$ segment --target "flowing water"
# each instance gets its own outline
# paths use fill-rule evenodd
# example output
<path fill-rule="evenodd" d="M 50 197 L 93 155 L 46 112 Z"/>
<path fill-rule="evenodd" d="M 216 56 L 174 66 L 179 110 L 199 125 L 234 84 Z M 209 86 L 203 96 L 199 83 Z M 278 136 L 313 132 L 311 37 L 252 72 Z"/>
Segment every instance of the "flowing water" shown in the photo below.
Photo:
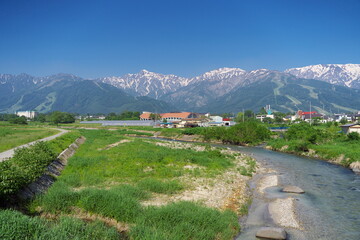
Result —
<path fill-rule="evenodd" d="M 297 229 L 285 228 L 288 233 L 288 239 L 295 240 L 360 240 L 360 175 L 354 174 L 351 170 L 319 160 L 301 157 L 293 155 L 271 151 L 258 147 L 249 148 L 245 147 L 232 146 L 231 148 L 249 154 L 264 166 L 276 170 L 273 174 L 278 175 L 279 183 L 278 187 L 272 187 L 267 189 L 265 197 L 255 191 L 252 205 L 249 210 L 249 214 L 246 220 L 242 224 L 242 233 L 235 239 L 240 240 L 256 239 L 255 234 L 260 227 L 267 226 L 275 226 L 268 214 L 267 209 L 267 203 L 276 198 L 284 198 L 290 196 L 296 199 L 295 210 L 297 218 L 301 225 L 301 230 Z M 280 192 L 283 185 L 294 185 L 303 189 L 306 194 L 292 194 Z M 255 190 L 257 180 L 267 174 L 258 174 L 249 186 Z"/>
<path fill-rule="evenodd" d="M 267 150 L 260 147 L 246 147 L 225 145 L 233 150 L 240 151 L 251 156 L 261 163 L 263 167 L 275 170 L 271 175 L 277 175 L 279 180 L 278 186 L 267 188 L 265 196 L 259 193 L 255 190 L 259 179 L 270 173 L 257 174 L 250 183 L 250 188 L 254 190 L 252 203 L 247 218 L 241 221 L 242 232 L 235 240 L 255 240 L 256 231 L 265 226 L 276 226 L 271 218 L 267 209 L 268 203 L 277 198 L 283 198 L 292 197 L 296 199 L 295 210 L 296 216 L 302 229 L 284 228 L 288 232 L 287 240 L 360 240 L 360 176 L 349 169 L 320 160 Z M 281 191 L 284 185 L 293 185 L 301 188 L 306 192 L 303 194 L 297 194 L 285 193 Z M 224 145 L 213 144 L 216 146 L 224 147 Z"/>

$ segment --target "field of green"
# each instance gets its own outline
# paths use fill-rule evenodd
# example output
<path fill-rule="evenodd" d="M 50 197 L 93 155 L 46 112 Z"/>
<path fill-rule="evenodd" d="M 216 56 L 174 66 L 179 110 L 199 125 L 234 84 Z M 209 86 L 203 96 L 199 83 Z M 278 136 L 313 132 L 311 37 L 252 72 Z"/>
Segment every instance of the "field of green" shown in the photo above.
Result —
<path fill-rule="evenodd" d="M 125 129 L 116 131 L 100 130 L 79 130 L 80 134 L 86 137 L 86 142 L 81 146 L 73 157 L 69 159 L 68 164 L 56 181 L 49 189 L 47 193 L 38 197 L 28 205 L 28 212 L 38 217 L 30 217 L 15 211 L 6 210 L 0 211 L 0 239 L 150 239 L 180 239 L 232 239 L 239 232 L 238 213 L 228 209 L 221 209 L 208 206 L 201 202 L 183 201 L 177 201 L 159 205 L 148 205 L 143 203 L 159 198 L 170 198 L 175 195 L 194 188 L 193 183 L 186 179 L 212 179 L 223 174 L 230 169 L 234 169 L 243 175 L 250 175 L 254 170 L 254 162 L 248 158 L 244 159 L 245 167 L 236 169 L 234 163 L 236 156 L 222 152 L 222 149 L 216 149 L 205 144 L 190 145 L 196 147 L 172 148 L 164 146 L 163 142 L 150 139 L 125 137 L 128 133 L 143 135 L 143 133 Z"/>
<path fill-rule="evenodd" d="M 0 125 L 0 152 L 2 152 L 15 147 L 46 137 L 53 135 L 59 132 L 58 130 L 48 128 L 29 126 L 13 125 L 2 123 Z"/>

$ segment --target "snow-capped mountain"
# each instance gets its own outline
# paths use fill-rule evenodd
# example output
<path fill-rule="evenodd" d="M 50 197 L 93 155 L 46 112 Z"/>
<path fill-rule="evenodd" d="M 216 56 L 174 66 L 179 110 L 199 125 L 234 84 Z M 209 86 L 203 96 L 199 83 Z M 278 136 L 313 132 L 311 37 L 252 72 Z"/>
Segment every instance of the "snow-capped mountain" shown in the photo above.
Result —
<path fill-rule="evenodd" d="M 205 73 L 199 76 L 192 78 L 190 82 L 208 81 L 220 81 L 226 79 L 231 79 L 236 78 L 245 74 L 247 72 L 246 71 L 239 68 L 218 68 L 220 69 L 213 70 Z"/>
<path fill-rule="evenodd" d="M 237 68 L 222 68 L 207 72 L 199 76 L 190 79 L 190 83 L 186 86 L 168 94 L 163 96 L 161 99 L 169 102 L 186 109 L 193 109 L 205 106 L 216 99 L 225 95 L 236 89 L 249 85 L 257 81 L 265 79 L 268 75 L 274 71 L 263 69 L 256 70 L 247 72 L 247 71 Z"/>
<path fill-rule="evenodd" d="M 300 78 L 313 79 L 325 81 L 329 83 L 354 88 L 360 88 L 360 64 L 320 64 L 316 65 L 312 65 L 298 68 L 293 68 L 285 70 L 285 72 L 296 76 Z"/>
<path fill-rule="evenodd" d="M 152 97 L 157 99 L 163 95 L 176 90 L 189 84 L 190 79 L 176 76 L 174 75 L 165 75 L 148 71 L 147 70 L 143 70 L 138 73 L 134 74 L 127 74 L 121 77 L 107 77 L 99 79 L 99 81 L 109 84 L 133 94 L 141 96 L 147 96 Z"/>

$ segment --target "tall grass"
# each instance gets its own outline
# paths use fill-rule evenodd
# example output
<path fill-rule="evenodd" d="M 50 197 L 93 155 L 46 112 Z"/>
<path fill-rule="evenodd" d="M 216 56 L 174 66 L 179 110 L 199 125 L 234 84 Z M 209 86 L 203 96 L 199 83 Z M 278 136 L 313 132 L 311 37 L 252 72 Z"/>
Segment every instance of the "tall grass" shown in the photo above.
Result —
<path fill-rule="evenodd" d="M 195 203 L 187 202 L 179 202 L 160 207 L 150 207 L 146 208 L 142 215 L 138 218 L 135 226 L 131 229 L 130 234 L 131 238 L 136 239 L 151 240 L 149 239 L 165 240 L 170 239 L 174 240 L 193 239 L 201 240 L 216 239 L 231 239 L 239 230 L 236 214 L 230 211 L 221 212 L 217 210 L 208 208 Z"/>
<path fill-rule="evenodd" d="M 68 217 L 62 217 L 59 221 L 55 222 L 48 221 L 37 217 L 31 218 L 19 212 L 11 210 L 0 210 L 0 239 L 12 240 L 29 239 L 45 240 L 50 239 L 60 240 L 75 239 L 79 240 L 98 239 L 110 240 L 113 239 L 121 239 L 115 228 L 110 228 L 106 226 L 101 222 L 98 221 L 87 223 L 77 219 Z"/>
<path fill-rule="evenodd" d="M 172 194 L 182 190 L 183 188 L 182 184 L 178 181 L 177 180 L 167 181 L 160 181 L 156 179 L 151 178 L 147 178 L 139 181 L 137 185 L 141 189 L 143 189 L 151 192 L 158 193 Z"/>

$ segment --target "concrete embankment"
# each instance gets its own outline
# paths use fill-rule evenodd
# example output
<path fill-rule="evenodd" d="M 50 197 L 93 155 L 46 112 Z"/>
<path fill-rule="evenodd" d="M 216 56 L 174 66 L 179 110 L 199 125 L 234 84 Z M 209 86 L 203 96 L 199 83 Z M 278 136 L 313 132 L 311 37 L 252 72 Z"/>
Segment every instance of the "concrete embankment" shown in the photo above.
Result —
<path fill-rule="evenodd" d="M 24 200 L 33 198 L 37 194 L 43 193 L 52 185 L 58 175 L 59 176 L 61 172 L 67 164 L 67 160 L 74 155 L 75 151 L 79 148 L 80 145 L 84 143 L 86 139 L 82 136 L 77 139 L 67 148 L 62 152 L 59 155 L 47 168 L 46 172 L 35 181 L 24 188 L 16 196 Z"/>

